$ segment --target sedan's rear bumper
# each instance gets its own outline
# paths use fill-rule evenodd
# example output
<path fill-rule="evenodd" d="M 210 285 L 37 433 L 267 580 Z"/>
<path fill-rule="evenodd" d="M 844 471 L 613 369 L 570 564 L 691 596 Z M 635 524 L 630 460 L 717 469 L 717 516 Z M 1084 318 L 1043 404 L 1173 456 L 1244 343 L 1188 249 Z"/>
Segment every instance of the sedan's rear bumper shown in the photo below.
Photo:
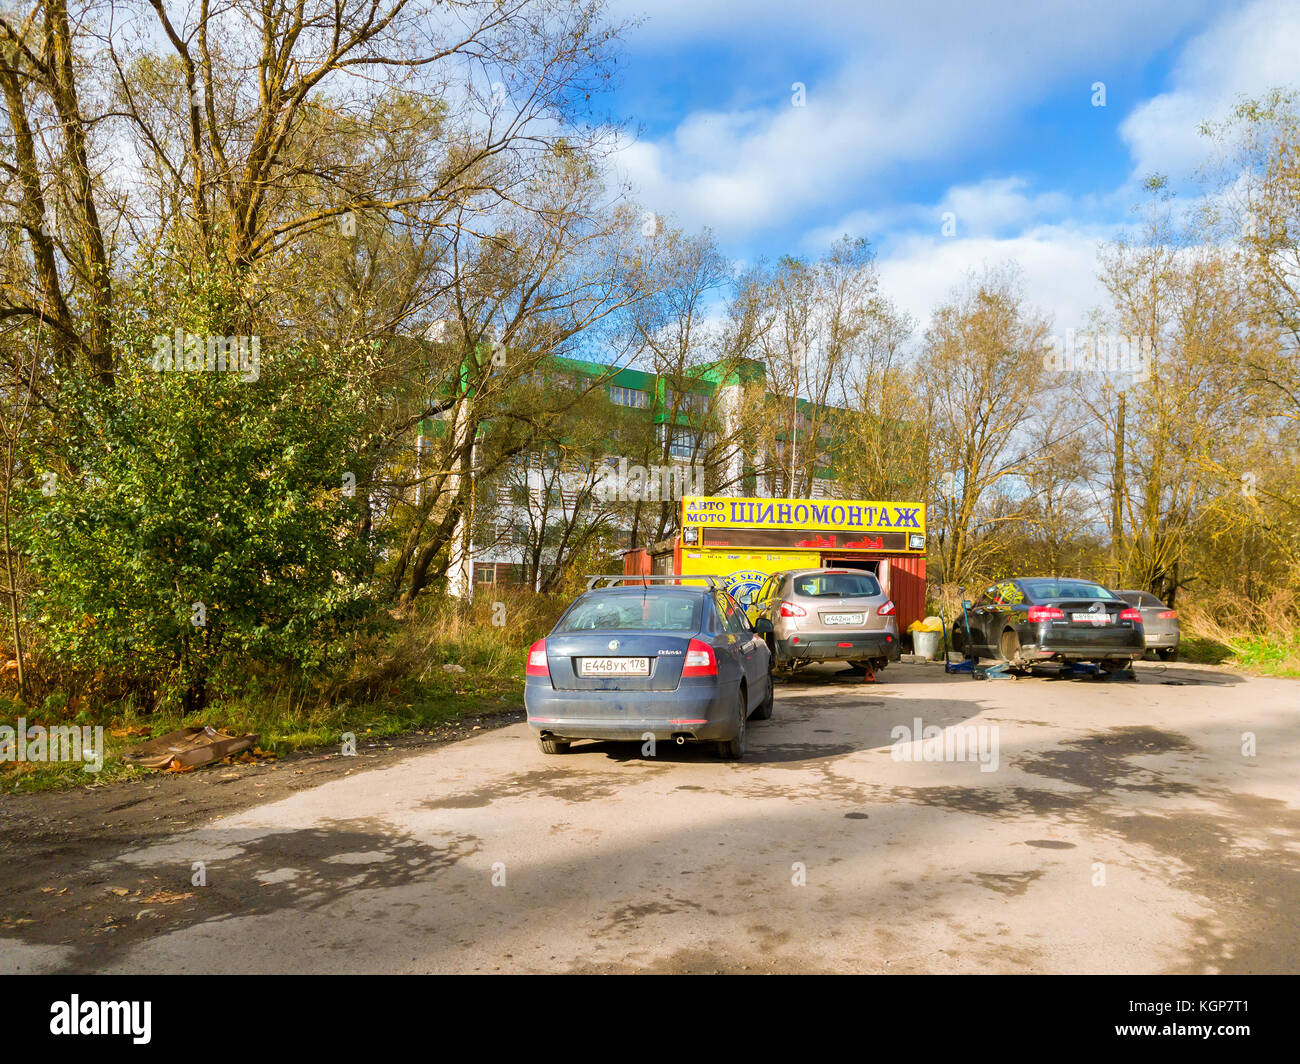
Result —
<path fill-rule="evenodd" d="M 808 661 L 873 659 L 880 658 L 897 661 L 900 655 L 898 638 L 891 632 L 867 633 L 857 631 L 840 633 L 802 633 L 797 636 L 798 642 L 794 642 L 795 637 L 776 640 L 778 661 L 794 660 Z"/>
<path fill-rule="evenodd" d="M 529 726 L 540 736 L 561 739 L 597 739 L 639 741 L 649 734 L 657 740 L 668 740 L 678 735 L 701 740 L 723 740 L 732 738 L 736 728 L 736 691 L 725 695 L 715 687 L 684 687 L 672 692 L 636 691 L 582 691 L 556 690 L 548 684 L 528 683 L 525 688 L 525 705 Z"/>
<path fill-rule="evenodd" d="M 1020 659 L 1028 661 L 1130 661 L 1141 657 L 1147 645 L 1140 630 L 1134 630 L 1130 632 L 1099 634 L 1094 638 L 1086 640 L 1053 639 L 1037 644 L 1022 644 L 1019 651 Z"/>
<path fill-rule="evenodd" d="M 1145 634 L 1145 646 L 1150 649 L 1161 648 L 1173 648 L 1178 646 L 1180 639 L 1179 630 L 1154 632 L 1148 630 Z"/>

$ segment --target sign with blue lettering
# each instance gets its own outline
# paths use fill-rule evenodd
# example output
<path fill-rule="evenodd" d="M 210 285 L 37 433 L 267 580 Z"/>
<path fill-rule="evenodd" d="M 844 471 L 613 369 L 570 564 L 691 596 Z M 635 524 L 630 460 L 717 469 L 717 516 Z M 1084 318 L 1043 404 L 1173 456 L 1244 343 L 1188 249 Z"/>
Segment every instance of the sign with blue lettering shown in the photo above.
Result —
<path fill-rule="evenodd" d="M 686 497 L 683 501 L 682 525 L 684 529 L 706 527 L 716 528 L 781 529 L 852 533 L 857 532 L 900 531 L 925 533 L 925 507 L 924 503 L 865 500 L 705 497 Z"/>

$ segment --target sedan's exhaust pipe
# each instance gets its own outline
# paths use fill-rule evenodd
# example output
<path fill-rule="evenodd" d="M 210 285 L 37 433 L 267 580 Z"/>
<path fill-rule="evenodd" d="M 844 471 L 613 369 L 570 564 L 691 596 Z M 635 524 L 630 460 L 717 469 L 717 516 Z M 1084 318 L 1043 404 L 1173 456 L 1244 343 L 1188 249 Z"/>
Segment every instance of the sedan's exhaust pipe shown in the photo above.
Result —
<path fill-rule="evenodd" d="M 685 737 L 679 734 L 676 738 L 677 745 L 684 745 L 685 741 Z"/>

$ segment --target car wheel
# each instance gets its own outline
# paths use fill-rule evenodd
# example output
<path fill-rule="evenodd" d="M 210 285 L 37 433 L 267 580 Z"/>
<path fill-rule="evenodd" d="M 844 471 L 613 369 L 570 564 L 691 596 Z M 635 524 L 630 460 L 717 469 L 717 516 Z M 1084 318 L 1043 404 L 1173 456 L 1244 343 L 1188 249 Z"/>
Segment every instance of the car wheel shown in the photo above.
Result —
<path fill-rule="evenodd" d="M 750 719 L 757 720 L 766 720 L 771 718 L 773 710 L 774 700 L 774 684 L 771 676 L 769 674 L 766 695 L 760 704 L 750 715 Z"/>
<path fill-rule="evenodd" d="M 563 741 L 550 738 L 539 738 L 539 747 L 544 754 L 550 755 L 567 753 L 570 749 L 571 743 L 567 741 Z"/>
<path fill-rule="evenodd" d="M 1018 659 L 1020 652 L 1020 642 L 1017 634 L 1013 629 L 1007 628 L 1002 635 L 999 648 L 1002 656 L 1006 661 L 1015 663 Z"/>
<path fill-rule="evenodd" d="M 746 749 L 746 714 L 745 710 L 747 695 L 746 689 L 743 682 L 739 689 L 736 709 L 737 727 L 736 733 L 732 739 L 717 741 L 717 755 L 722 758 L 732 760 L 737 760 L 743 757 Z"/>
<path fill-rule="evenodd" d="M 1177 660 L 1178 651 L 1176 647 L 1173 648 L 1161 648 L 1157 649 L 1157 656 L 1161 661 L 1172 662 Z"/>

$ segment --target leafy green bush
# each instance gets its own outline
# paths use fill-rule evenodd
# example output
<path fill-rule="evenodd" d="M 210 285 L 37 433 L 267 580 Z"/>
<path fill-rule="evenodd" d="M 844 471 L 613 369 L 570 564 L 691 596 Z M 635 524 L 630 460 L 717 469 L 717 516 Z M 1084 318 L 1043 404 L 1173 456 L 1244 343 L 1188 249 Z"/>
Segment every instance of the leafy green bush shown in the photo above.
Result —
<path fill-rule="evenodd" d="M 284 662 L 308 669 L 323 664 L 332 638 L 355 625 L 370 612 L 363 577 L 370 545 L 359 532 L 359 500 L 350 485 L 366 482 L 354 465 L 360 406 L 336 353 L 287 351 L 260 364 L 257 376 L 226 371 L 158 372 L 146 357 L 127 365 L 110 388 L 97 380 L 65 381 L 63 396 L 76 412 L 81 428 L 68 442 L 56 477 L 39 475 L 25 507 L 27 547 L 40 580 L 30 599 L 29 618 L 50 653 L 77 666 L 129 676 L 146 701 L 179 702 L 185 712 L 204 707 L 225 671 L 243 672 L 251 661 Z"/>

